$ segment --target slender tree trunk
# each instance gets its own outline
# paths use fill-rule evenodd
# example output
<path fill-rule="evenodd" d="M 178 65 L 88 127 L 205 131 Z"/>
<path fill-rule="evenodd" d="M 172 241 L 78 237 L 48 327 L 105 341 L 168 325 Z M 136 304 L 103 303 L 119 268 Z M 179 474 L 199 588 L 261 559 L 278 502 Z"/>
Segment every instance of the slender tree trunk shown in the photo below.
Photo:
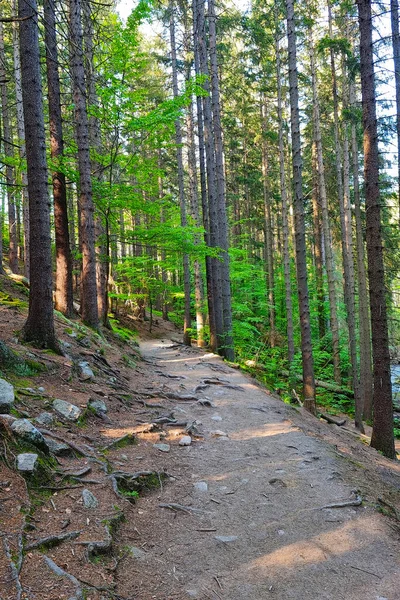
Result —
<path fill-rule="evenodd" d="M 364 409 L 363 416 L 364 420 L 372 420 L 373 387 L 370 318 L 368 302 L 368 293 L 367 278 L 365 264 L 365 250 L 360 198 L 359 179 L 359 165 L 358 148 L 356 128 L 354 121 L 352 121 L 351 128 L 352 165 L 354 196 L 354 206 L 356 230 L 356 247 L 357 269 L 359 304 L 359 322 L 360 338 L 359 342 L 360 354 L 360 393 Z M 354 83 L 350 81 L 350 104 L 351 108 L 355 108 L 355 96 Z"/>
<path fill-rule="evenodd" d="M 71 63 L 73 94 L 75 109 L 76 140 L 78 151 L 78 162 L 80 178 L 79 187 L 79 198 L 80 230 L 82 249 L 81 305 L 81 315 L 84 322 L 97 330 L 99 325 L 97 300 L 94 220 L 93 215 L 94 211 L 90 165 L 89 142 L 89 132 L 87 110 L 85 96 L 85 79 L 83 55 L 81 11 L 81 0 L 69 0 L 70 13 Z"/>
<path fill-rule="evenodd" d="M 364 171 L 366 206 L 366 230 L 371 320 L 374 387 L 373 407 L 374 411 L 371 445 L 389 458 L 396 458 L 394 443 L 392 396 L 388 331 L 382 241 L 379 178 L 379 163 L 374 71 L 371 6 L 371 0 L 357 0 L 360 37 L 360 61 L 363 115 L 364 141 Z"/>
<path fill-rule="evenodd" d="M 324 305 L 323 268 L 323 255 L 322 246 L 323 238 L 321 222 L 321 215 L 319 189 L 317 154 L 317 150 L 315 136 L 315 127 L 314 130 L 314 137 L 312 145 L 312 196 L 313 218 L 313 237 L 316 291 L 319 339 L 322 340 L 325 336 L 325 322 Z"/>
<path fill-rule="evenodd" d="M 219 245 L 222 250 L 222 261 L 220 267 L 220 277 L 222 293 L 223 317 L 222 354 L 228 360 L 233 362 L 235 358 L 232 334 L 232 314 L 229 257 L 228 225 L 226 207 L 226 188 L 224 166 L 224 161 L 219 83 L 218 62 L 216 43 L 216 17 L 214 0 L 208 0 L 209 24 L 209 50 L 211 70 L 211 82 L 213 127 L 215 151 L 215 165 L 217 196 L 218 232 Z"/>
<path fill-rule="evenodd" d="M 175 122 L 175 133 L 176 151 L 178 170 L 178 182 L 180 209 L 181 226 L 183 229 L 187 226 L 186 207 L 186 202 L 184 184 L 184 172 L 182 150 L 182 135 L 179 117 Z M 191 341 L 190 331 L 191 327 L 191 307 L 190 264 L 188 254 L 184 254 L 183 259 L 184 297 L 184 329 L 183 340 L 186 345 L 191 346 Z M 174 99 L 179 96 L 177 66 L 175 34 L 174 12 L 175 8 L 173 0 L 169 3 L 170 19 L 170 36 L 171 52 L 172 74 L 173 89 Z"/>
<path fill-rule="evenodd" d="M 294 207 L 297 275 L 301 338 L 303 378 L 304 407 L 312 413 L 316 413 L 314 372 L 310 318 L 307 273 L 307 265 L 305 235 L 304 202 L 302 184 L 302 163 L 300 130 L 297 63 L 296 36 L 293 0 L 286 0 L 289 74 L 289 84 L 291 115 L 292 157 L 294 192 Z"/>
<path fill-rule="evenodd" d="M 20 55 L 19 43 L 18 22 L 13 22 L 13 50 L 14 68 L 17 118 L 17 127 L 20 159 L 22 163 L 26 160 L 24 124 L 22 90 Z M 26 169 L 22 168 L 21 176 L 22 190 L 23 229 L 24 235 L 24 270 L 25 276 L 29 279 L 30 266 L 29 245 L 29 208 L 28 185 Z M 18 13 L 17 1 L 13 0 L 13 15 Z"/>
<path fill-rule="evenodd" d="M 72 258 L 70 249 L 66 187 L 66 179 L 62 167 L 64 148 L 61 107 L 60 83 L 58 69 L 58 55 L 56 33 L 56 6 L 54 0 L 44 0 L 45 36 L 50 129 L 51 159 L 56 167 L 52 174 L 53 186 L 55 235 L 56 251 L 56 279 L 55 308 L 70 318 L 74 315 L 73 300 L 72 267 Z"/>
<path fill-rule="evenodd" d="M 399 5 L 398 0 L 391 0 L 390 4 L 391 12 L 391 24 L 392 38 L 393 56 L 395 75 L 396 108 L 396 130 L 397 136 L 398 158 L 397 162 L 398 166 L 398 197 L 399 219 L 400 224 L 400 42 L 399 19 Z"/>
<path fill-rule="evenodd" d="M 21 66 L 27 165 L 30 218 L 30 250 L 31 262 L 29 308 L 28 317 L 23 328 L 23 339 L 40 347 L 58 349 L 54 326 L 52 291 L 52 267 L 50 225 L 50 204 L 48 192 L 48 183 L 46 157 L 46 147 L 43 108 L 38 31 L 38 14 L 36 0 L 18 0 L 18 15 L 19 21 Z"/>
<path fill-rule="evenodd" d="M 289 371 L 293 362 L 295 353 L 294 338 L 293 315 L 290 262 L 290 237 L 288 219 L 288 203 L 286 179 L 285 162 L 284 131 L 282 97 L 281 70 L 281 55 L 279 43 L 278 30 L 276 33 L 276 58 L 277 80 L 277 95 L 278 113 L 279 159 L 280 187 L 282 211 L 283 260 L 285 287 L 285 299 L 287 324 L 286 328 L 288 341 L 288 353 Z"/>
<path fill-rule="evenodd" d="M 2 116 L 4 155 L 7 159 L 6 169 L 6 179 L 8 206 L 9 236 L 9 267 L 13 273 L 18 273 L 19 269 L 18 264 L 18 250 L 17 227 L 16 215 L 15 194 L 16 187 L 15 168 L 13 165 L 14 155 L 14 151 L 9 110 L 9 103 L 7 85 L 7 81 L 6 60 L 4 44 L 3 24 L 0 21 L 0 82 L 1 94 Z"/>
<path fill-rule="evenodd" d="M 311 38 L 310 45 L 311 67 L 312 76 L 313 98 L 313 116 L 314 132 L 317 154 L 319 189 L 319 193 L 321 205 L 322 221 L 325 255 L 326 269 L 328 284 L 328 290 L 332 344 L 332 350 L 335 382 L 339 385 L 341 384 L 340 356 L 339 333 L 339 326 L 337 312 L 337 299 L 335 285 L 335 270 L 328 204 L 325 177 L 325 169 L 322 144 L 318 90 L 313 40 Z"/>
<path fill-rule="evenodd" d="M 262 135 L 262 164 L 263 186 L 264 212 L 265 250 L 267 271 L 267 293 L 270 336 L 270 345 L 272 349 L 276 344 L 276 320 L 275 299 L 274 290 L 275 286 L 274 273 L 273 248 L 273 239 L 271 217 L 271 200 L 269 191 L 268 158 L 268 152 L 266 135 L 267 125 L 267 119 L 265 97 L 261 98 L 260 111 Z"/>

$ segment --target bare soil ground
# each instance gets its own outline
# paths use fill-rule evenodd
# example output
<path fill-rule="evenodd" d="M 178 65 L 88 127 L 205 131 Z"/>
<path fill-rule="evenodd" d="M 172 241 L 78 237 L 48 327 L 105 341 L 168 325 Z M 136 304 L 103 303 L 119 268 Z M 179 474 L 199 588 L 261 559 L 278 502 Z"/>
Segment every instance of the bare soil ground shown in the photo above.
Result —
<path fill-rule="evenodd" d="M 399 524 L 395 517 L 400 508 L 400 467 L 363 444 L 355 433 L 327 424 L 282 403 L 241 371 L 228 367 L 219 357 L 179 344 L 179 334 L 171 324 L 158 322 L 151 337 L 140 324 L 142 361 L 134 348 L 109 335 L 103 340 L 58 318 L 57 333 L 65 343 L 68 356 L 60 357 L 21 346 L 14 338 L 25 317 L 23 309 L 0 307 L 0 338 L 22 355 L 33 354 L 47 369 L 33 378 L 12 376 L 18 394 L 15 407 L 32 419 L 45 409 L 51 412 L 51 399 L 60 398 L 85 408 L 90 397 L 103 399 L 109 408 L 105 421 L 89 412 L 79 425 L 57 419 L 48 429 L 83 451 L 57 458 L 58 462 L 42 480 L 26 483 L 14 470 L 15 445 L 6 425 L 2 425 L 0 473 L 0 599 L 68 600 L 83 598 L 94 600 L 123 599 L 141 600 L 226 599 L 400 600 Z M 114 484 L 113 474 L 130 473 L 141 483 L 140 497 L 126 496 Z M 53 547 L 27 548 L 44 537 L 76 532 L 76 536 Z M 85 359 L 95 372 L 95 381 L 82 381 L 76 371 L 76 361 Z M 84 508 L 81 490 L 89 489 L 99 502 L 96 508 Z M 104 448 L 126 434 L 133 434 L 137 443 Z M 43 387 L 44 393 L 26 397 L 22 390 Z M 191 446 L 178 445 L 184 434 L 192 437 Z"/>

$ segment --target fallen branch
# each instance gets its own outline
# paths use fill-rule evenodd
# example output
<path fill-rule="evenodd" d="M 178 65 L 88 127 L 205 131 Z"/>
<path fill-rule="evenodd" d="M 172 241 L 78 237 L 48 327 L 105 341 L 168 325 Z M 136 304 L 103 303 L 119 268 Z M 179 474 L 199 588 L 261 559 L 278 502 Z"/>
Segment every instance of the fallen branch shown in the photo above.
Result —
<path fill-rule="evenodd" d="M 355 499 L 332 504 L 321 507 L 321 509 L 326 509 L 341 508 L 355 506 L 360 506 L 362 503 L 362 499 L 360 495 L 357 495 Z"/>
<path fill-rule="evenodd" d="M 189 513 L 197 513 L 199 514 L 203 512 L 201 509 L 197 509 L 192 507 L 182 505 L 175 503 L 161 503 L 160 502 L 159 507 L 168 509 L 172 510 L 176 512 L 181 511 Z"/>
<path fill-rule="evenodd" d="M 41 538 L 25 546 L 24 550 L 29 551 L 38 548 L 50 548 L 58 545 L 65 541 L 76 539 L 81 533 L 81 531 L 75 531 L 71 532 L 57 535 L 53 535 L 43 538 Z"/>
<path fill-rule="evenodd" d="M 334 424 L 338 426 L 342 426 L 346 423 L 346 419 L 343 419 L 339 420 L 335 419 L 329 415 L 324 413 L 319 413 L 320 418 L 321 417 L 329 423 L 332 424 Z"/>

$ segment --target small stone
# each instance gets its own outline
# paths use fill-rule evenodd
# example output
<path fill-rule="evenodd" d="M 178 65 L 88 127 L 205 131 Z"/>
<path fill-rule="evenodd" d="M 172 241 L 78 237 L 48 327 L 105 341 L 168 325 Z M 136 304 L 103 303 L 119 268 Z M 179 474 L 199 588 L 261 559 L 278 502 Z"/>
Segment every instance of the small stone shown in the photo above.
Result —
<path fill-rule="evenodd" d="M 43 393 L 45 392 L 45 388 L 41 386 L 42 387 L 39 387 L 37 388 L 39 392 Z"/>
<path fill-rule="evenodd" d="M 25 419 L 17 419 L 11 424 L 11 428 L 15 435 L 16 435 L 25 441 L 36 446 L 48 454 L 49 450 L 47 446 L 46 442 L 43 436 L 39 431 L 29 420 Z"/>
<path fill-rule="evenodd" d="M 169 444 L 161 443 L 156 443 L 152 446 L 162 452 L 164 452 L 166 453 L 170 451 L 170 446 Z"/>
<path fill-rule="evenodd" d="M 47 412 L 43 412 L 38 415 L 35 419 L 36 422 L 40 425 L 48 426 L 52 425 L 54 421 L 54 417 L 51 413 Z"/>
<path fill-rule="evenodd" d="M 221 416 L 216 414 L 217 415 L 214 415 L 210 418 L 214 421 L 222 421 L 222 417 Z"/>
<path fill-rule="evenodd" d="M 181 446 L 190 446 L 192 442 L 192 438 L 189 436 L 184 436 L 180 439 L 179 444 Z"/>
<path fill-rule="evenodd" d="M 283 530 L 278 530 L 277 532 L 279 536 L 283 536 L 287 533 Z"/>
<path fill-rule="evenodd" d="M 33 473 L 35 470 L 37 465 L 38 455 L 33 453 L 22 453 L 17 456 L 17 469 L 22 472 L 29 473 Z"/>
<path fill-rule="evenodd" d="M 97 508 L 99 503 L 97 499 L 91 491 L 85 488 L 82 492 L 82 496 L 84 507 L 87 509 L 93 509 Z"/>
<path fill-rule="evenodd" d="M 139 559 L 145 558 L 146 554 L 146 552 L 140 548 L 135 546 L 131 546 L 129 549 L 131 554 L 134 558 Z"/>
<path fill-rule="evenodd" d="M 197 491 L 202 492 L 207 492 L 208 490 L 208 484 L 204 481 L 199 481 L 194 484 L 194 487 Z"/>
<path fill-rule="evenodd" d="M 230 543 L 236 541 L 238 538 L 238 536 L 234 536 L 214 536 L 215 539 L 219 542 L 226 543 Z"/>
<path fill-rule="evenodd" d="M 78 407 L 66 401 L 59 399 L 55 399 L 53 403 L 53 407 L 60 415 L 69 420 L 76 422 L 80 417 L 83 411 Z"/>
<path fill-rule="evenodd" d="M 102 415 L 106 414 L 108 410 L 107 406 L 103 400 L 90 398 L 88 403 L 90 408 L 94 410 L 97 415 Z"/>
<path fill-rule="evenodd" d="M 220 430 L 213 430 L 215 431 L 211 431 L 210 434 L 213 437 L 228 437 L 228 434 Z"/>
<path fill-rule="evenodd" d="M 128 456 L 125 454 L 121 454 L 120 459 L 125 461 L 128 460 Z"/>
<path fill-rule="evenodd" d="M 82 361 L 78 363 L 78 365 L 80 370 L 79 374 L 79 378 L 83 381 L 85 381 L 94 380 L 95 376 L 87 361 Z"/>
<path fill-rule="evenodd" d="M 71 454 L 72 452 L 71 448 L 67 444 L 54 440 L 54 439 L 47 436 L 43 436 L 49 449 L 51 454 L 58 456 L 66 456 Z"/>
<path fill-rule="evenodd" d="M 5 414 L 10 413 L 10 411 L 14 402 L 14 387 L 9 383 L 3 379 L 0 379 L 0 414 Z"/>

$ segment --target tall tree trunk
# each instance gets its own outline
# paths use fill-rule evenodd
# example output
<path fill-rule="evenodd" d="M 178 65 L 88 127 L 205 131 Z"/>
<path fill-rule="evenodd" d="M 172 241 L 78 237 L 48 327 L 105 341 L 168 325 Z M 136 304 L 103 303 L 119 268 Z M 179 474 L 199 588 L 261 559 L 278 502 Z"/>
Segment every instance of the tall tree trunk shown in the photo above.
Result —
<path fill-rule="evenodd" d="M 54 0 L 44 0 L 45 39 L 49 110 L 51 158 L 55 168 L 52 174 L 53 186 L 54 210 L 55 241 L 56 247 L 56 277 L 55 308 L 70 318 L 74 315 L 73 298 L 72 267 L 72 257 L 70 247 L 68 221 L 68 214 L 66 188 L 66 179 L 62 167 L 64 148 L 61 107 L 60 85 L 58 67 L 58 54 L 56 34 L 56 6 Z"/>
<path fill-rule="evenodd" d="M 322 248 L 323 238 L 321 221 L 322 221 L 321 215 L 319 189 L 317 154 L 317 147 L 315 137 L 315 128 L 314 131 L 314 137 L 312 145 L 312 196 L 313 218 L 313 235 L 314 257 L 315 270 L 316 294 L 319 338 L 321 340 L 325 337 L 326 329 L 325 325 L 324 302 L 325 298 L 324 294 L 323 277 L 323 252 Z"/>
<path fill-rule="evenodd" d="M 319 193 L 321 205 L 322 221 L 325 255 L 326 269 L 328 284 L 328 291 L 330 315 L 330 320 L 332 340 L 332 353 L 334 372 L 334 378 L 336 383 L 341 384 L 340 356 L 339 335 L 339 326 L 337 312 L 337 299 L 335 285 L 335 270 L 328 204 L 325 177 L 325 169 L 322 144 L 318 90 L 313 40 L 311 37 L 310 44 L 311 70 L 312 74 L 313 100 L 313 117 L 314 135 L 316 144 L 318 169 L 319 189 Z"/>
<path fill-rule="evenodd" d="M 199 67 L 199 74 L 205 75 L 206 79 L 203 85 L 207 93 L 202 99 L 203 124 L 204 128 L 204 141 L 206 164 L 207 188 L 207 221 L 209 233 L 208 240 L 211 247 L 219 247 L 219 242 L 216 177 L 215 168 L 215 150 L 213 140 L 212 116 L 209 79 L 208 58 L 204 9 L 205 0 L 194 0 L 194 6 L 196 10 L 195 27 L 195 41 L 198 45 Z M 210 323 L 210 345 L 213 351 L 218 351 L 223 344 L 223 304 L 220 274 L 220 261 L 215 258 L 209 258 L 210 267 L 207 282 L 207 288 Z"/>
<path fill-rule="evenodd" d="M 88 117 L 85 96 L 85 78 L 83 58 L 82 28 L 81 17 L 81 0 L 69 0 L 69 8 L 71 48 L 71 66 L 73 93 L 75 112 L 76 139 L 78 151 L 79 183 L 79 201 L 80 230 L 82 249 L 81 305 L 81 315 L 84 322 L 97 330 L 99 325 L 97 301 L 95 249 L 94 211 L 90 165 Z"/>
<path fill-rule="evenodd" d="M 25 161 L 26 157 L 23 106 L 22 93 L 21 70 L 19 42 L 18 22 L 13 22 L 13 48 L 14 68 L 17 118 L 17 127 L 19 148 L 19 152 L 21 163 Z M 21 177 L 22 189 L 23 230 L 24 236 L 24 270 L 25 276 L 29 279 L 30 266 L 29 243 L 29 208 L 28 185 L 26 169 L 22 167 Z M 17 1 L 13 0 L 13 15 L 18 13 Z"/>
<path fill-rule="evenodd" d="M 228 360 L 233 362 L 235 358 L 232 334 L 232 316 L 229 258 L 229 249 L 228 226 L 226 207 L 226 187 L 224 167 L 224 160 L 219 83 L 217 48 L 215 4 L 214 0 L 208 0 L 209 26 L 209 49 L 211 72 L 212 109 L 215 152 L 215 165 L 217 196 L 218 230 L 219 245 L 222 250 L 222 261 L 220 267 L 220 277 L 222 292 L 223 314 L 223 325 L 222 354 Z"/>
<path fill-rule="evenodd" d="M 175 122 L 175 133 L 176 151 L 178 171 L 178 184 L 180 208 L 181 227 L 184 229 L 187 225 L 185 192 L 184 185 L 184 172 L 182 150 L 182 133 L 179 117 Z M 184 329 L 183 340 L 186 345 L 191 346 L 191 337 L 190 333 L 191 325 L 191 307 L 190 264 L 188 254 L 184 254 L 183 259 L 184 307 Z M 174 12 L 175 8 L 173 0 L 171 0 L 169 5 L 170 17 L 170 35 L 172 76 L 173 89 L 174 99 L 179 96 L 176 50 Z"/>
<path fill-rule="evenodd" d="M 302 162 L 300 129 L 298 83 L 296 37 L 294 7 L 294 0 L 286 0 L 287 18 L 288 54 L 289 74 L 289 84 L 291 115 L 292 157 L 294 192 L 294 206 L 295 228 L 297 277 L 300 320 L 303 379 L 304 407 L 312 413 L 316 413 L 314 371 L 312 347 L 307 273 L 307 264 L 305 234 L 304 201 L 302 183 Z"/>
<path fill-rule="evenodd" d="M 16 183 L 14 162 L 14 150 L 12 136 L 10 115 L 9 114 L 9 103 L 7 85 L 6 56 L 5 55 L 3 25 L 0 21 L 0 78 L 2 117 L 3 135 L 4 153 L 7 160 L 6 169 L 6 179 L 8 206 L 9 236 L 9 267 L 13 273 L 18 273 L 19 269 L 18 264 L 18 244 L 15 197 Z"/>
<path fill-rule="evenodd" d="M 371 445 L 389 458 L 395 458 L 393 423 L 393 412 L 388 331 L 382 241 L 379 178 L 379 163 L 374 71 L 371 4 L 371 0 L 357 0 L 360 37 L 360 63 L 362 94 L 364 141 L 364 171 L 366 206 L 366 232 L 370 301 L 374 387 L 373 406 L 374 412 Z"/>
<path fill-rule="evenodd" d="M 288 354 L 289 370 L 293 362 L 295 353 L 294 338 L 293 316 L 292 295 L 290 265 L 290 237 L 288 219 L 288 200 L 286 180 L 285 159 L 284 134 L 281 73 L 281 54 L 279 42 L 279 34 L 277 30 L 275 43 L 276 51 L 277 87 L 278 121 L 280 187 L 282 211 L 283 260 L 285 287 L 285 295 L 286 315 L 287 323 L 286 327 L 288 343 Z"/>
<path fill-rule="evenodd" d="M 50 225 L 50 207 L 46 158 L 46 147 L 43 108 L 38 31 L 38 13 L 36 0 L 18 0 L 18 9 L 22 84 L 27 166 L 30 219 L 30 251 L 31 261 L 29 307 L 28 317 L 23 328 L 23 339 L 40 347 L 58 349 L 54 326 L 52 291 L 52 267 Z"/>
<path fill-rule="evenodd" d="M 276 341 L 276 317 L 274 289 L 275 285 L 274 276 L 273 245 L 273 239 L 271 217 L 271 200 L 269 191 L 268 166 L 267 129 L 267 109 L 264 95 L 262 95 L 260 106 L 260 110 L 262 137 L 262 165 L 263 187 L 264 211 L 265 250 L 267 273 L 267 292 L 270 336 L 270 344 L 271 348 L 275 347 Z"/>
<path fill-rule="evenodd" d="M 352 120 L 351 130 L 352 166 L 354 197 L 354 206 L 356 230 L 356 248 L 357 268 L 358 290 L 359 300 L 358 304 L 359 310 L 359 332 L 360 338 L 359 342 L 360 360 L 360 393 L 364 409 L 363 416 L 364 420 L 372 421 L 373 388 L 370 317 L 368 303 L 368 291 L 366 270 L 365 263 L 365 252 L 361 211 L 359 180 L 359 165 L 358 148 L 356 126 Z M 354 84 L 351 80 L 350 85 L 350 104 L 351 108 L 355 108 L 355 95 Z"/>
<path fill-rule="evenodd" d="M 391 24 L 392 38 L 393 56 L 395 76 L 396 109 L 396 127 L 397 139 L 398 157 L 397 161 L 398 167 L 398 198 L 399 220 L 400 224 L 400 42 L 399 19 L 399 5 L 398 0 L 390 0 L 391 16 Z"/>

